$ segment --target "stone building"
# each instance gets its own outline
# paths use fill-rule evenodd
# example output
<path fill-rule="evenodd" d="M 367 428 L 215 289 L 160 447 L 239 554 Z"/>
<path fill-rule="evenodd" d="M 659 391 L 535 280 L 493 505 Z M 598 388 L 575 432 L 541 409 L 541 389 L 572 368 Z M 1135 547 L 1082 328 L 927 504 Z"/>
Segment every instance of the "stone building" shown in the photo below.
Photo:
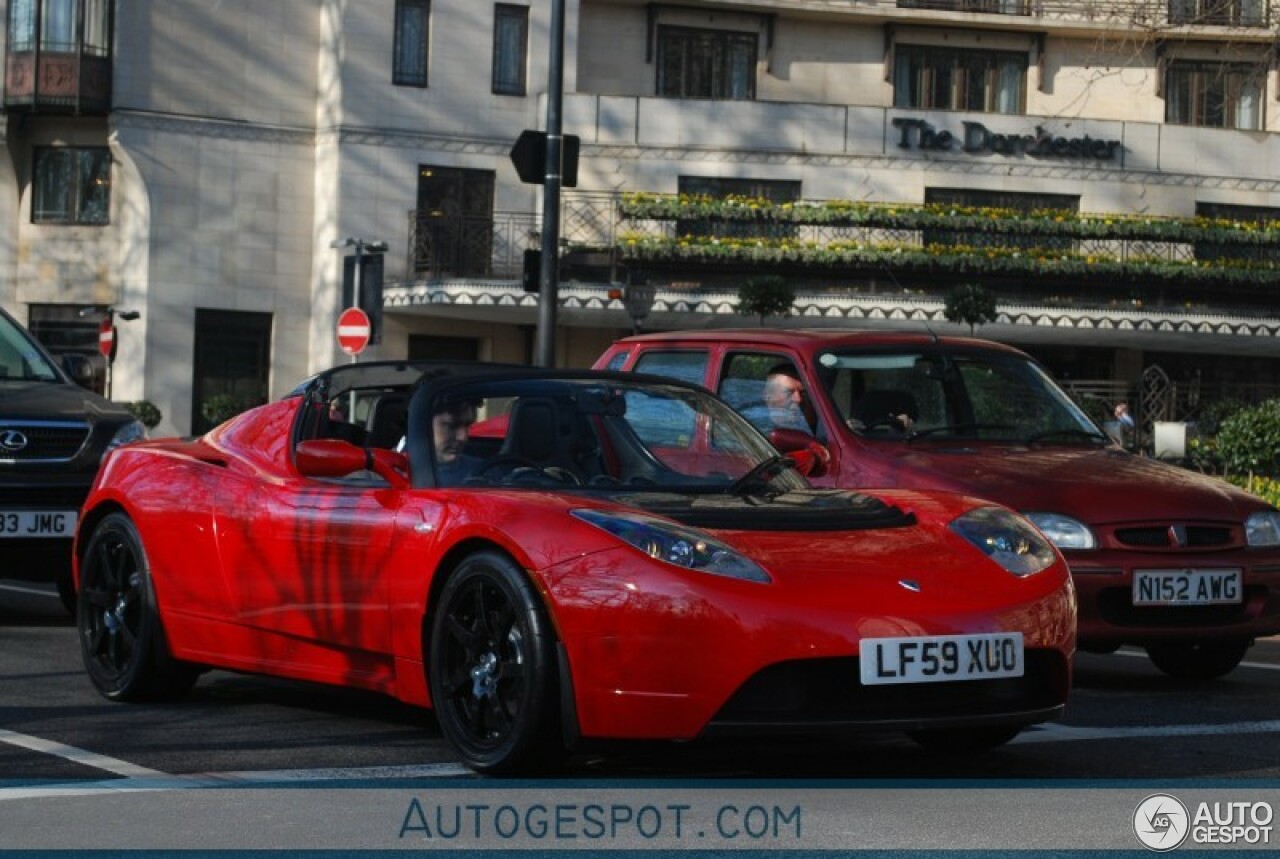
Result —
<path fill-rule="evenodd" d="M 978 333 L 1028 348 L 1061 376 L 1130 391 L 1159 374 L 1189 408 L 1208 396 L 1259 396 L 1280 387 L 1280 232 L 1280 91 L 1275 54 L 1278 7 L 1270 0 L 715 0 L 564 0 L 563 130 L 578 140 L 577 184 L 561 193 L 556 363 L 582 366 L 634 323 L 621 297 L 651 294 L 645 329 L 757 324 L 735 312 L 738 284 L 758 274 L 780 274 L 798 290 L 790 324 L 916 327 L 962 332 L 942 311 L 951 288 L 978 281 L 995 293 L 1000 315 Z M 160 432 L 201 431 L 216 410 L 282 395 L 307 374 L 347 358 L 333 333 L 357 248 L 366 301 L 381 269 L 380 338 L 360 358 L 440 356 L 532 361 L 540 296 L 521 287 L 525 251 L 539 248 L 544 189 L 521 181 L 509 156 L 515 139 L 546 121 L 553 0 L 490 3 L 486 0 L 5 0 L 0 183 L 0 302 L 56 350 L 95 352 L 100 322 L 117 323 L 110 384 L 116 400 L 150 399 L 166 416 Z"/>

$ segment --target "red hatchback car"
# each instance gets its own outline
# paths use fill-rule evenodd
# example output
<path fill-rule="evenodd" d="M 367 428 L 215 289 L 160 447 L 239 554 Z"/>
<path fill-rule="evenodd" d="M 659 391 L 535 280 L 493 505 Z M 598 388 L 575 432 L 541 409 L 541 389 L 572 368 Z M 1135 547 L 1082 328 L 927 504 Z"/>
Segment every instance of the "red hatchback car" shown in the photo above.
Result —
<path fill-rule="evenodd" d="M 1220 480 L 1126 452 L 1101 431 L 1032 358 L 1015 349 L 988 341 L 895 332 L 752 329 L 662 333 L 621 339 L 596 361 L 596 367 L 659 374 L 706 385 L 763 429 L 791 428 L 774 440 L 782 449 L 797 449 L 796 428 L 820 442 L 830 460 L 809 476 L 814 484 L 852 488 L 904 487 L 961 492 L 994 500 L 1027 514 L 1066 556 L 1072 571 L 1079 599 L 1078 647 L 1108 653 L 1123 644 L 1143 645 L 1156 667 L 1173 676 L 1207 679 L 1233 671 L 1257 637 L 1280 633 L 1280 513 L 1267 503 Z"/>

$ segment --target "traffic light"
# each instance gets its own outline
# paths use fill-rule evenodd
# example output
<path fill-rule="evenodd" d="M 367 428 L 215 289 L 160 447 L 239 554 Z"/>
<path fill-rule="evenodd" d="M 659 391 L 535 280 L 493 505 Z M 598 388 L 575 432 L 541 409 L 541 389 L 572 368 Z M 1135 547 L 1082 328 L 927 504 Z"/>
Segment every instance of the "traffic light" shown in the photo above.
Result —
<path fill-rule="evenodd" d="M 524 249 L 523 254 L 522 285 L 525 292 L 540 293 L 541 279 L 541 263 L 542 253 L 540 249 Z"/>

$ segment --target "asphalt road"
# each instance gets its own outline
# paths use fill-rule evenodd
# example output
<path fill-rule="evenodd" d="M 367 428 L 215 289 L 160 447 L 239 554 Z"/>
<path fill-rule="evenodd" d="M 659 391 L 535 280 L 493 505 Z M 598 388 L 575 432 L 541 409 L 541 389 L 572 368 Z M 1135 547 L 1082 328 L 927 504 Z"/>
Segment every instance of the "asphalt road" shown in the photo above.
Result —
<path fill-rule="evenodd" d="M 51 592 L 39 585 L 0 581 L 0 771 L 6 779 L 77 779 L 116 780 L 176 776 L 231 782 L 272 778 L 295 780 L 398 777 L 471 778 L 444 742 L 431 714 L 376 695 L 216 671 L 205 675 L 190 696 L 177 704 L 117 705 L 98 697 L 83 674 L 73 625 Z M 1006 748 L 978 755 L 939 757 L 898 736 L 863 736 L 837 742 L 758 742 L 620 745 L 571 759 L 564 775 L 606 779 L 645 777 L 923 779 L 1007 779 L 1058 782 L 1081 779 L 1280 779 L 1280 638 L 1260 642 L 1232 676 L 1206 685 L 1177 682 L 1162 675 L 1137 651 L 1077 657 L 1075 689 L 1064 721 L 1028 730 Z"/>

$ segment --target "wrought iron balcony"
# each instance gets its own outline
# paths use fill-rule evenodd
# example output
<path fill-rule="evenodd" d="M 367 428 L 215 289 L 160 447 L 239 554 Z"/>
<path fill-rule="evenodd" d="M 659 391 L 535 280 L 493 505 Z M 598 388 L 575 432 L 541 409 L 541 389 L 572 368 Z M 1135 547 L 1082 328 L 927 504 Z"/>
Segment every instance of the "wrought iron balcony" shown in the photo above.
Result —
<path fill-rule="evenodd" d="M 45 113 L 106 114 L 112 107 L 112 48 L 115 4 L 110 0 L 75 0 L 73 4 L 10 3 L 4 86 L 4 108 L 12 112 L 40 111 Z"/>
<path fill-rule="evenodd" d="M 1118 26 L 1128 25 L 1145 28 L 1200 26 L 1243 28 L 1264 28 L 1270 26 L 1273 0 L 1109 0 L 969 0 L 855 0 L 853 6 L 868 9 L 884 8 L 913 9 L 966 13 L 1023 16 L 1067 22 L 1109 22 Z"/>

